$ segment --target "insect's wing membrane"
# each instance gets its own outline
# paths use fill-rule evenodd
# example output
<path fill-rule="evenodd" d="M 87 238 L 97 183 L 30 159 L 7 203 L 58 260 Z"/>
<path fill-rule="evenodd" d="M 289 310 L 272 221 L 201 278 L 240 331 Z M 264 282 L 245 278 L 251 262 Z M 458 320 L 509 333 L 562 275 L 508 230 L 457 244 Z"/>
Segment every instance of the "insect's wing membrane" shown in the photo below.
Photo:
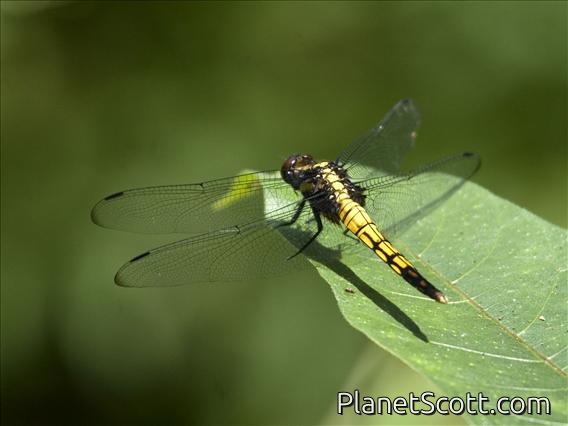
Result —
<path fill-rule="evenodd" d="M 290 186 L 284 182 L 273 172 L 258 172 L 196 184 L 151 187 L 128 190 L 114 194 L 100 201 L 93 209 L 91 215 L 93 222 L 103 227 L 141 233 L 200 233 L 250 222 L 260 218 L 264 215 L 263 202 L 266 193 L 271 191 L 273 195 L 285 195 L 289 197 L 293 192 Z"/>
<path fill-rule="evenodd" d="M 298 203 L 292 203 L 278 208 L 263 219 L 236 226 L 198 235 L 154 249 L 135 258 L 121 267 L 115 278 L 117 284 L 130 287 L 173 286 L 203 282 L 233 281 L 286 274 L 310 266 L 305 256 L 294 256 L 298 249 L 315 230 L 314 226 L 310 220 L 309 208 L 305 209 L 294 227 L 277 226 L 290 219 L 298 207 Z M 279 230 L 294 231 L 295 239 L 287 239 L 280 234 Z"/>
<path fill-rule="evenodd" d="M 355 141 L 342 152 L 338 158 L 339 162 L 344 165 L 350 176 L 353 180 L 361 180 L 373 175 L 398 173 L 400 169 L 400 164 L 414 144 L 419 123 L 419 114 L 412 100 L 406 99 L 397 103 L 378 124 L 365 135 Z"/>
<path fill-rule="evenodd" d="M 172 286 L 198 282 L 232 281 L 284 274 L 309 266 L 305 256 L 294 256 L 316 232 L 317 225 L 308 203 L 293 226 L 282 226 L 293 218 L 301 203 L 293 189 L 274 172 L 258 172 L 198 184 L 141 188 L 116 193 L 100 201 L 92 210 L 92 221 L 104 227 L 142 233 L 182 233 L 195 234 L 189 238 L 151 250 L 126 263 L 118 272 L 115 279 L 118 285 L 139 287 L 152 286 Z M 375 128 L 344 151 L 337 160 L 344 165 L 351 179 L 365 190 L 366 208 L 379 227 L 389 238 L 397 235 L 418 219 L 427 214 L 460 187 L 479 167 L 480 161 L 478 155 L 465 153 L 439 161 L 404 174 L 398 174 L 401 162 L 413 145 L 419 120 L 418 112 L 411 100 L 403 100 L 396 105 Z M 330 247 L 341 249 L 349 243 L 339 228 L 329 224 L 323 231 L 329 235 Z M 316 240 L 308 249 L 319 246 Z"/>
<path fill-rule="evenodd" d="M 406 173 L 397 175 L 378 177 L 360 183 L 366 188 L 366 209 L 389 239 L 403 232 L 419 219 L 429 214 L 462 186 L 464 182 L 476 172 L 480 165 L 480 158 L 477 154 L 466 152 L 442 159 Z"/>

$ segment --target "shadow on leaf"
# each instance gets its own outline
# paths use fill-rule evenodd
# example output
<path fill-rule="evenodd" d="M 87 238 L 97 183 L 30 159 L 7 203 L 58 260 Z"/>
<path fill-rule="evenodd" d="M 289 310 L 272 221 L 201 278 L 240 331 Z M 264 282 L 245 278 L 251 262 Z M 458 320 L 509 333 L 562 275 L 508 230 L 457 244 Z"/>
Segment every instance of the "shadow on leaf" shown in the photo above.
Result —
<path fill-rule="evenodd" d="M 416 337 L 424 342 L 428 342 L 428 338 L 416 323 L 398 307 L 370 286 L 352 271 L 348 266 L 341 262 L 341 250 L 327 248 L 316 240 L 301 253 L 310 259 L 326 267 L 350 283 L 356 288 L 379 308 L 388 314 L 396 321 L 408 330 Z M 293 242 L 295 246 L 301 247 L 303 242 L 309 239 L 310 235 L 292 227 L 283 227 L 278 229 L 285 237 L 288 241 Z"/>

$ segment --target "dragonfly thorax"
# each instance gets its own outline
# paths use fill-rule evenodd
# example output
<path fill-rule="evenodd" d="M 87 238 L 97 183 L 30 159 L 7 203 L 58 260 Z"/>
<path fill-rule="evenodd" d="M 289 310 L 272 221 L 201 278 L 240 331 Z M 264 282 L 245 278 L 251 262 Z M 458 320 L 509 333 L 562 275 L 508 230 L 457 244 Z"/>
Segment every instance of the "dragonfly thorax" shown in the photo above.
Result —
<path fill-rule="evenodd" d="M 334 223 L 340 223 L 339 212 L 342 203 L 351 200 L 362 206 L 366 203 L 362 188 L 351 182 L 345 169 L 339 163 L 327 161 L 316 163 L 311 155 L 292 155 L 286 160 L 281 169 L 282 178 L 296 190 L 300 191 L 310 205 L 314 214 L 320 215 Z"/>

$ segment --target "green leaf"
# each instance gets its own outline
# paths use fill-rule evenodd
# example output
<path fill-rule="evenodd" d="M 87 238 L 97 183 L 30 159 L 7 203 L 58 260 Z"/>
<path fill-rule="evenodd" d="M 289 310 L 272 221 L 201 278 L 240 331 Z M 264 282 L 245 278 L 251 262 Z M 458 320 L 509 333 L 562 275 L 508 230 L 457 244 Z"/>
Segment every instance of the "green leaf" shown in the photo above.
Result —
<path fill-rule="evenodd" d="M 476 396 L 480 392 L 490 400 L 483 407 L 492 410 L 500 397 L 548 397 L 551 405 L 551 415 L 496 416 L 464 415 L 470 424 L 566 423 L 568 418 L 567 367 L 567 232 L 471 183 L 466 183 L 460 190 L 424 218 L 412 224 L 399 239 L 390 239 L 397 248 L 411 260 L 422 274 L 447 295 L 450 304 L 438 304 L 416 291 L 369 251 L 347 251 L 338 258 L 311 258 L 320 274 L 330 285 L 343 315 L 352 326 L 436 384 L 448 397 L 457 396 L 464 398 L 468 392 Z"/>

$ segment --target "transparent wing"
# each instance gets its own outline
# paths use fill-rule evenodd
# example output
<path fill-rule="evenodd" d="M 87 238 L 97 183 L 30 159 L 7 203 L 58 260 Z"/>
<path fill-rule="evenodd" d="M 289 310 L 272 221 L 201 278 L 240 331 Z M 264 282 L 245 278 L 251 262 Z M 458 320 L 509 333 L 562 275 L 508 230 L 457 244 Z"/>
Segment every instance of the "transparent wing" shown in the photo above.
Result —
<path fill-rule="evenodd" d="M 286 274 L 310 266 L 305 256 L 293 256 L 315 232 L 317 227 L 308 204 L 295 224 L 290 226 L 279 226 L 289 221 L 299 206 L 298 202 L 282 205 L 283 200 L 270 197 L 265 205 L 267 210 L 261 219 L 188 238 L 147 252 L 126 263 L 118 272 L 115 279 L 118 285 L 139 287 L 152 286 L 170 286 L 201 282 L 231 281 Z M 460 187 L 479 168 L 480 160 L 476 154 L 464 153 L 429 164 L 406 174 L 374 178 L 358 183 L 365 188 L 367 211 L 389 239 L 396 236 L 408 226 L 435 208 Z M 303 253 L 309 255 L 312 250 L 325 250 L 325 256 L 337 255 L 337 251 L 361 250 L 370 253 L 366 247 L 343 233 L 344 228 L 326 222 L 322 235 Z"/>
<path fill-rule="evenodd" d="M 480 157 L 473 153 L 461 153 L 423 166 L 415 170 L 403 174 L 375 177 L 356 183 L 364 188 L 364 193 L 366 197 L 365 208 L 382 233 L 393 242 L 397 242 L 402 233 L 417 221 L 425 217 L 438 207 L 463 185 L 467 179 L 475 173 L 480 165 Z M 345 226 L 337 226 L 326 221 L 321 235 L 317 238 L 316 242 L 327 250 L 327 255 L 357 251 L 364 252 L 368 257 L 372 257 L 372 252 L 351 234 L 344 232 Z M 426 229 L 422 234 L 430 232 Z M 311 255 L 310 250 L 305 253 Z M 350 257 L 350 262 L 355 261 Z M 432 229 L 432 233 L 437 231 Z"/>
<path fill-rule="evenodd" d="M 196 184 L 143 188 L 120 192 L 105 198 L 94 207 L 91 214 L 94 222 L 105 227 L 143 233 L 163 233 L 184 232 L 198 235 L 146 252 L 127 263 L 117 272 L 116 283 L 126 286 L 149 286 L 180 285 L 185 283 L 237 280 L 286 273 L 309 265 L 304 256 L 293 256 L 316 231 L 316 225 L 308 203 L 294 226 L 280 226 L 292 219 L 302 199 L 274 172 L 258 172 Z M 405 174 L 397 174 L 400 162 L 412 146 L 419 116 L 410 100 L 400 101 L 371 132 L 349 147 L 338 159 L 345 164 L 351 178 L 365 189 L 367 210 L 387 237 L 395 236 L 415 220 L 429 213 L 476 171 L 480 163 L 478 155 L 465 153 L 436 162 Z M 307 249 L 306 255 L 322 240 L 327 248 L 364 247 L 343 235 L 341 227 L 326 223 L 321 237 Z M 327 250 L 326 257 L 336 254 Z"/>
<path fill-rule="evenodd" d="M 116 283 L 123 286 L 143 287 L 152 286 L 173 286 L 201 282 L 231 281 L 286 274 L 306 267 L 310 265 L 305 256 L 294 256 L 315 231 L 316 226 L 313 220 L 309 207 L 305 208 L 294 226 L 278 226 L 290 219 L 298 207 L 298 203 L 292 203 L 268 213 L 264 219 L 191 237 L 147 252 L 135 258 L 121 267 L 115 278 Z"/>
<path fill-rule="evenodd" d="M 91 215 L 93 222 L 104 227 L 142 233 L 187 233 L 194 234 L 249 222 L 261 218 L 265 212 L 262 207 L 264 197 L 289 198 L 293 191 L 291 187 L 283 181 L 276 172 L 258 172 L 196 184 L 149 187 L 118 192 L 102 200 L 93 208 Z M 412 146 L 418 121 L 418 114 L 411 100 L 403 100 L 398 103 L 376 127 L 345 150 L 339 159 L 346 167 L 352 179 L 360 180 L 368 177 L 372 174 L 377 175 L 377 169 L 390 173 L 398 172 L 400 162 Z"/>
<path fill-rule="evenodd" d="M 354 180 L 361 180 L 373 175 L 377 176 L 377 170 L 383 174 L 391 174 L 398 173 L 400 169 L 400 164 L 414 143 L 419 122 L 419 114 L 412 100 L 406 99 L 398 102 L 375 127 L 365 135 L 355 141 L 342 152 L 338 158 L 339 162 L 344 165 L 350 177 Z"/>
<path fill-rule="evenodd" d="M 477 171 L 481 162 L 478 154 L 466 152 L 442 159 L 403 174 L 373 178 L 358 183 L 365 188 L 367 210 L 377 225 L 389 239 L 395 237 L 419 219 L 428 214 L 461 187 L 461 185 Z"/>
<path fill-rule="evenodd" d="M 141 233 L 201 233 L 210 230 L 224 228 L 261 219 L 264 213 L 263 202 L 265 196 L 282 197 L 288 199 L 295 199 L 294 192 L 275 172 L 258 172 L 196 184 L 148 187 L 119 192 L 107 197 L 96 204 L 91 213 L 93 222 L 103 227 Z"/>

